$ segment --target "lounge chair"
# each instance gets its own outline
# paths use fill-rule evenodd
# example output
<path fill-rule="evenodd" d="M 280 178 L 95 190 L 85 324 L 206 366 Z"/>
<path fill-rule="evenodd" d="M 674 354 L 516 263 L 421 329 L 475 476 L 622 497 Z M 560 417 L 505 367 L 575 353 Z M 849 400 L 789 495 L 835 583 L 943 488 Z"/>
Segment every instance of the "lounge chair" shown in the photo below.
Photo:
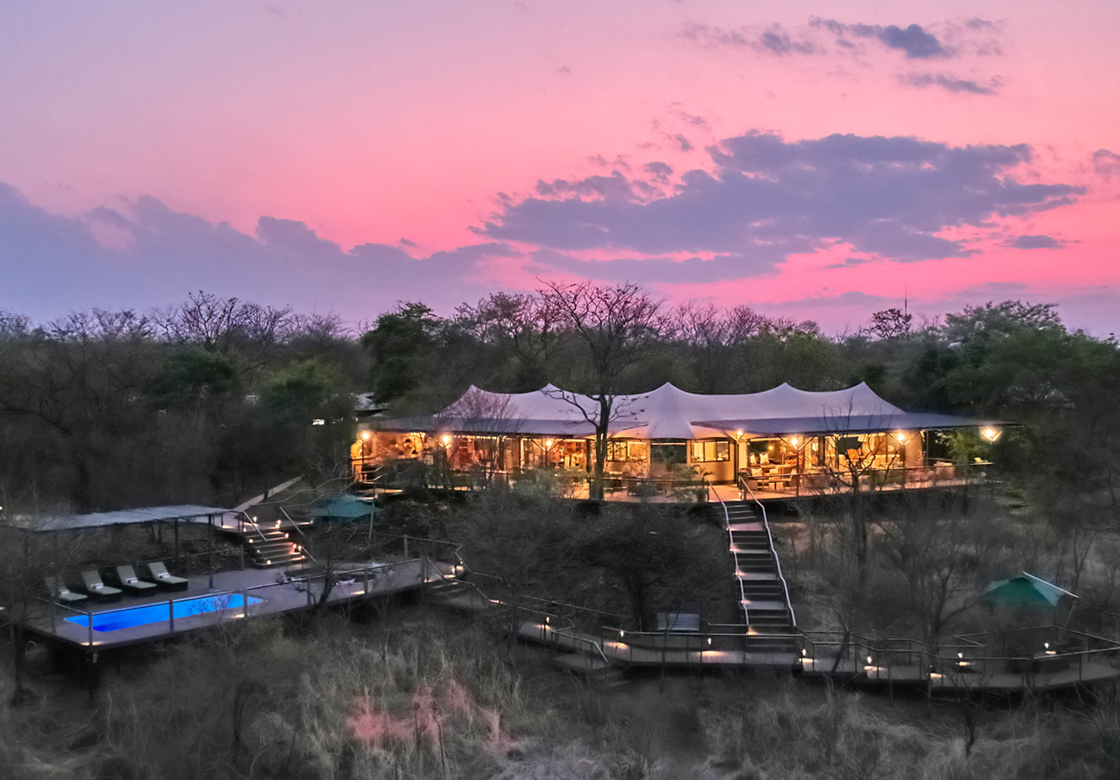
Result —
<path fill-rule="evenodd" d="M 189 585 L 189 580 L 185 578 L 175 576 L 170 574 L 162 561 L 154 561 L 146 564 L 149 574 L 148 580 L 156 584 L 160 589 L 168 591 L 182 591 L 187 589 Z"/>
<path fill-rule="evenodd" d="M 118 601 L 122 597 L 122 592 L 120 589 L 108 586 L 104 584 L 98 570 L 88 570 L 82 572 L 82 576 L 84 584 L 83 590 L 89 596 L 99 601 L 106 602 Z"/>
<path fill-rule="evenodd" d="M 114 568 L 115 572 L 121 588 L 130 595 L 135 596 L 152 595 L 159 589 L 155 583 L 140 580 L 131 565 L 121 565 Z"/>
<path fill-rule="evenodd" d="M 45 578 L 46 586 L 52 597 L 56 602 L 64 606 L 74 606 L 82 603 L 87 600 L 87 596 L 69 590 L 69 589 L 58 576 L 49 576 Z"/>

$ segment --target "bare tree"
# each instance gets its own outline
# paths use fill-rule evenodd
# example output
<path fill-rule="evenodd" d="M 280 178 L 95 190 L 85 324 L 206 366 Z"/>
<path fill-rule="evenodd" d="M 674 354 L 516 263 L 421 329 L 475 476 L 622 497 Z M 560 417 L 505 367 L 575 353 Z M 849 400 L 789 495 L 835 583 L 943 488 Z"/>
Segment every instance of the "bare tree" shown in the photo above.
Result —
<path fill-rule="evenodd" d="M 666 318 L 665 327 L 670 336 L 686 344 L 688 358 L 692 365 L 701 390 L 706 393 L 728 392 L 727 379 L 736 375 L 737 364 L 742 361 L 744 349 L 750 339 L 758 335 L 767 327 L 769 320 L 746 306 L 739 306 L 729 310 L 722 309 L 713 304 L 701 305 L 691 302 L 686 302 L 670 312 Z"/>
<path fill-rule="evenodd" d="M 658 313 L 661 303 L 648 296 L 635 283 L 606 288 L 590 282 L 568 284 L 547 283 L 540 295 L 550 308 L 558 312 L 564 327 L 582 348 L 585 360 L 572 362 L 576 370 L 570 390 L 554 390 L 554 395 L 575 407 L 587 422 L 594 426 L 595 452 L 591 497 L 602 499 L 604 490 L 603 478 L 608 451 L 608 437 L 611 423 L 632 412 L 619 402 L 625 379 L 631 370 L 645 358 L 651 345 L 659 335 Z"/>
<path fill-rule="evenodd" d="M 485 297 L 475 306 L 464 304 L 456 309 L 456 320 L 481 343 L 494 345 L 511 356 L 516 364 L 512 379 L 517 389 L 529 390 L 537 388 L 545 381 L 548 365 L 557 351 L 563 320 L 562 313 L 547 296 L 498 292 Z"/>
<path fill-rule="evenodd" d="M 453 425 L 456 430 L 475 438 L 475 443 L 481 453 L 482 476 L 487 484 L 491 483 L 496 472 L 506 466 L 503 456 L 507 440 L 521 429 L 522 420 L 518 416 L 510 395 L 488 392 L 473 387 L 434 421 L 437 429 L 444 424 Z"/>

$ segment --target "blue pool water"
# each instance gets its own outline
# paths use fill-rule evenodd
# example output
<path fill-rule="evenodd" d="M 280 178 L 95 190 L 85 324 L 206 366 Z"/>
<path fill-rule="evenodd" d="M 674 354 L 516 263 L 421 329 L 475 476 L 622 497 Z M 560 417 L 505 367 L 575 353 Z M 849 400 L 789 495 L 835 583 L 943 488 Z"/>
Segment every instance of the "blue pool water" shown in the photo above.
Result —
<path fill-rule="evenodd" d="M 145 606 L 98 613 L 92 615 L 92 627 L 94 631 L 106 632 L 156 623 L 168 622 L 169 618 L 168 601 Z M 173 614 L 176 619 L 226 610 L 242 608 L 245 598 L 240 594 L 221 594 L 175 601 L 173 607 Z M 89 618 L 83 615 L 66 618 L 67 621 L 86 628 L 89 624 Z M 261 603 L 261 599 L 250 596 L 248 602 L 250 606 Z"/>

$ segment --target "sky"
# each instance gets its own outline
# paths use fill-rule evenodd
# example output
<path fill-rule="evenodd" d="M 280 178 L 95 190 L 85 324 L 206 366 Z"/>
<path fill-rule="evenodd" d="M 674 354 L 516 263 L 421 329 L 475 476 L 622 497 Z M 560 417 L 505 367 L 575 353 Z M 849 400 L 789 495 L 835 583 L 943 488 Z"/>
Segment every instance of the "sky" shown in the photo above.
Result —
<path fill-rule="evenodd" d="M 197 290 L 367 323 L 402 301 L 422 301 L 442 315 L 497 290 L 530 291 L 554 281 L 634 282 L 669 305 L 692 300 L 817 321 L 828 334 L 854 333 L 875 311 L 901 306 L 929 321 L 971 305 L 1011 299 L 1056 304 L 1065 324 L 1102 337 L 1120 330 L 1120 46 L 1120 4 L 1112 0 L 979 0 L 912 3 L 742 0 L 490 1 L 154 2 L 147 0 L 89 3 L 20 0 L 0 4 L 0 308 L 44 321 L 78 310 L 166 307 Z"/>

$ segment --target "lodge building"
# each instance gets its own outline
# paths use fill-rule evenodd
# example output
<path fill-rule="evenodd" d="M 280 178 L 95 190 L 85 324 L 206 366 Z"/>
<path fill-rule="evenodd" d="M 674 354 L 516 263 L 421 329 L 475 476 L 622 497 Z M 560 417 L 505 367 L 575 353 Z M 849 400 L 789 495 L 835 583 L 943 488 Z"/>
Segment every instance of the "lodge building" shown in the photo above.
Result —
<path fill-rule="evenodd" d="M 843 488 L 920 487 L 962 478 L 962 464 L 947 461 L 937 434 L 954 429 L 973 429 L 990 442 L 999 437 L 999 429 L 983 421 L 938 414 L 908 413 L 884 400 L 863 383 L 843 390 L 814 392 L 800 390 L 785 384 L 760 393 L 711 395 L 687 393 L 668 383 L 648 393 L 616 396 L 612 407 L 605 472 L 606 492 L 663 493 L 685 484 L 735 485 L 752 492 L 802 495 Z M 595 428 L 600 406 L 595 400 L 548 385 L 536 391 L 516 394 L 491 393 L 472 386 L 461 398 L 434 416 L 375 420 L 362 423 L 351 453 L 357 474 L 366 475 L 388 463 L 415 461 L 439 466 L 460 484 L 497 479 L 515 481 L 534 471 L 551 470 L 574 483 L 586 483 L 593 473 Z"/>

